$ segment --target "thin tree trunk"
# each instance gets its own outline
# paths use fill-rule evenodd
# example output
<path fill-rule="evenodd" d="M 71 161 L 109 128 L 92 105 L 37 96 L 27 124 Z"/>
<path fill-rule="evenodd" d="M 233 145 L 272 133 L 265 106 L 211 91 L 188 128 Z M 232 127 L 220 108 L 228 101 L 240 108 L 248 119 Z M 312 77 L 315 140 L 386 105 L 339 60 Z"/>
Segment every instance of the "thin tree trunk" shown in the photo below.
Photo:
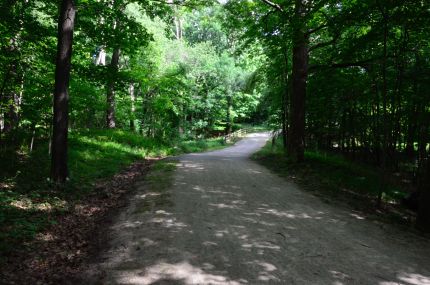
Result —
<path fill-rule="evenodd" d="M 179 38 L 182 39 L 183 37 L 183 21 L 180 17 L 178 20 L 179 22 Z"/>
<path fill-rule="evenodd" d="M 135 88 L 133 83 L 130 83 L 129 90 L 131 102 L 131 114 L 130 125 L 130 129 L 133 131 L 135 131 L 135 102 L 136 98 L 135 93 Z"/>
<path fill-rule="evenodd" d="M 284 79 L 284 84 L 285 84 L 283 97 L 282 98 L 282 131 L 283 147 L 286 152 L 287 150 L 287 143 L 288 135 L 287 137 L 288 129 L 288 115 L 289 93 L 289 78 L 288 69 L 289 65 L 288 54 L 288 50 L 289 49 L 285 48 L 284 55 L 285 62 Z"/>
<path fill-rule="evenodd" d="M 181 21 L 178 16 L 177 18 L 176 15 L 174 19 L 175 27 L 175 36 L 177 40 L 181 40 L 182 36 L 181 23 Z"/>
<path fill-rule="evenodd" d="M 11 61 L 3 82 L 1 90 L 0 103 L 0 108 L 6 107 L 5 110 L 1 110 L 4 119 L 3 126 L 3 133 L 11 133 L 15 128 L 18 124 L 19 118 L 19 114 L 18 116 L 21 101 L 22 89 L 23 78 L 23 74 L 17 74 L 19 73 L 18 69 L 20 58 L 19 48 L 17 42 L 17 38 L 19 37 L 19 33 L 17 33 L 16 36 L 11 39 L 9 46 L 7 50 L 12 57 L 12 61 Z"/>
<path fill-rule="evenodd" d="M 74 22 L 76 13 L 73 0 L 63 0 L 60 7 L 60 14 L 58 26 L 58 37 L 57 54 L 55 76 L 54 105 L 53 128 L 52 146 L 51 167 L 51 177 L 54 182 L 61 184 L 65 182 L 68 174 L 67 161 L 67 148 L 68 126 L 68 105 L 69 97 L 68 90 L 71 64 Z"/>
<path fill-rule="evenodd" d="M 381 165 L 382 179 L 380 188 L 378 193 L 377 202 L 377 206 L 380 207 L 382 202 L 382 196 L 385 191 L 386 187 L 388 159 L 389 127 L 387 103 L 387 50 L 388 28 L 388 17 L 382 7 L 381 9 L 382 14 L 383 12 L 384 22 L 383 47 L 382 75 L 382 92 L 383 132 L 383 136 L 381 158 Z"/>
<path fill-rule="evenodd" d="M 32 135 L 29 148 L 30 154 L 33 150 L 34 148 L 34 142 L 36 138 L 36 126 L 33 122 L 31 129 L 32 129 Z"/>
<path fill-rule="evenodd" d="M 227 97 L 227 107 L 226 111 L 227 111 L 226 119 L 227 123 L 226 128 L 226 133 L 227 135 L 231 133 L 232 131 L 231 113 L 232 103 L 232 97 L 230 93 Z"/>
<path fill-rule="evenodd" d="M 106 52 L 104 48 L 105 47 L 101 47 L 101 48 L 96 58 L 95 63 L 96 65 L 100 65 L 105 66 L 106 64 Z"/>
<path fill-rule="evenodd" d="M 418 91 L 418 74 L 420 74 L 419 65 L 419 58 L 417 53 L 415 56 L 415 66 L 414 68 L 415 72 L 415 76 L 413 76 L 413 85 L 412 89 L 413 91 L 413 95 L 409 102 L 409 106 L 408 127 L 406 137 L 406 145 L 405 152 L 408 157 L 414 157 L 415 151 L 414 144 L 418 128 L 418 100 L 419 96 Z"/>
<path fill-rule="evenodd" d="M 118 67 L 119 61 L 120 49 L 115 47 L 112 57 L 110 65 L 110 70 L 111 70 L 107 93 L 107 101 L 106 120 L 106 124 L 107 128 L 111 128 L 112 129 L 116 127 L 115 114 L 115 78 L 118 71 Z"/>
<path fill-rule="evenodd" d="M 287 123 L 287 119 L 286 100 L 287 95 L 288 97 L 288 92 L 284 92 L 286 93 L 282 98 L 282 135 L 283 147 L 285 151 L 287 148 L 287 130 L 288 128 Z"/>

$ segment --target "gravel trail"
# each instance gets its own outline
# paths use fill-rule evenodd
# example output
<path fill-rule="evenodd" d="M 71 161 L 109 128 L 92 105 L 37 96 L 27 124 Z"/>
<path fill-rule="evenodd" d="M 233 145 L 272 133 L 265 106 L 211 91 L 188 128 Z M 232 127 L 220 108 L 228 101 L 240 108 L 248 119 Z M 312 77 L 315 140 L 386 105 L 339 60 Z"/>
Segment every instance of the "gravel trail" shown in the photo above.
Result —
<path fill-rule="evenodd" d="M 380 285 L 399 284 L 411 285 L 430 284 L 430 241 L 405 232 L 394 227 L 367 220 L 352 211 L 337 208 L 304 191 L 249 159 L 249 155 L 261 148 L 268 139 L 268 134 L 252 134 L 233 146 L 219 151 L 179 156 L 171 187 L 163 195 L 144 182 L 138 184 L 138 188 L 129 205 L 116 219 L 107 233 L 109 242 L 85 277 L 86 284 L 235 284 L 376 284 Z M 144 211 L 145 200 L 152 196 L 157 197 L 162 196 L 164 200 L 149 210 Z"/>

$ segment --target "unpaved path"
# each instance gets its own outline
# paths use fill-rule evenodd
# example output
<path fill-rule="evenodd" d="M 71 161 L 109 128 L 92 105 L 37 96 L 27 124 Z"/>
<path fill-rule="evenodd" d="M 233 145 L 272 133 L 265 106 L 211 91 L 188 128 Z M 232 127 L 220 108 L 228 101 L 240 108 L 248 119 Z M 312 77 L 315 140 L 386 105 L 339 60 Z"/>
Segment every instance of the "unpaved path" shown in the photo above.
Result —
<path fill-rule="evenodd" d="M 249 155 L 264 145 L 268 135 L 259 134 L 250 136 L 232 147 L 219 151 L 181 156 L 174 177 L 173 185 L 162 195 L 152 186 L 143 183 L 139 188 L 130 205 L 118 218 L 108 233 L 110 241 L 106 250 L 101 253 L 99 260 L 88 272 L 86 283 L 115 284 L 344 284 L 430 284 L 430 244 L 427 240 L 400 231 L 393 227 L 369 221 L 352 212 L 322 202 L 311 194 L 301 191 L 298 187 L 248 159 Z M 164 197 L 165 201 L 147 211 L 141 209 L 150 195 Z"/>

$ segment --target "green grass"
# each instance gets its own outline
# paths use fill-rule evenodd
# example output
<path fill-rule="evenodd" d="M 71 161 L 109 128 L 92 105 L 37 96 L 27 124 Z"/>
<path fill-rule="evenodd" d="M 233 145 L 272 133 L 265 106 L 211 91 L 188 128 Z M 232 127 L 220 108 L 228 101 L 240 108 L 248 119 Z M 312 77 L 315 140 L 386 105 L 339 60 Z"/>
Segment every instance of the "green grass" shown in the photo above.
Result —
<path fill-rule="evenodd" d="M 204 151 L 222 148 L 227 146 L 222 139 L 213 139 L 193 141 L 178 141 L 172 144 L 160 142 L 154 139 L 146 138 L 132 132 L 117 130 L 89 130 L 91 131 L 71 132 L 69 138 L 69 180 L 64 189 L 57 189 L 48 181 L 50 162 L 47 142 L 39 142 L 34 151 L 30 153 L 24 149 L 18 150 L 11 148 L 0 152 L 0 258 L 11 251 L 21 249 L 23 242 L 33 239 L 36 234 L 48 226 L 56 222 L 56 217 L 68 211 L 69 207 L 83 198 L 93 193 L 95 184 L 98 180 L 108 178 L 135 161 L 149 157 L 162 157 L 184 153 Z"/>
<path fill-rule="evenodd" d="M 223 138 L 215 138 L 211 139 L 194 140 L 190 141 L 183 141 L 178 143 L 173 154 L 188 153 L 206 151 L 221 149 L 231 144 L 225 143 Z"/>
<path fill-rule="evenodd" d="M 165 156 L 172 152 L 172 146 L 161 143 L 153 139 L 145 138 L 134 133 L 118 130 L 93 130 L 88 132 L 78 133 L 72 133 L 69 143 L 70 147 L 69 158 L 70 175 L 71 182 L 79 182 L 79 184 L 89 185 L 97 179 L 110 176 L 114 174 L 124 167 L 139 159 L 147 157 L 156 157 Z"/>
<path fill-rule="evenodd" d="M 339 155 L 309 151 L 305 152 L 305 162 L 301 163 L 292 163 L 285 154 L 282 148 L 280 140 L 278 140 L 273 148 L 270 142 L 260 151 L 253 156 L 253 158 L 282 176 L 286 176 L 294 180 L 308 190 L 313 191 L 317 194 L 323 196 L 325 200 L 340 200 L 345 201 L 349 204 L 361 207 L 373 207 L 373 201 L 375 200 L 382 185 L 385 185 L 385 191 L 383 195 L 384 202 L 389 203 L 398 203 L 407 193 L 394 183 L 388 182 L 384 183 L 381 179 L 380 171 L 375 167 L 354 162 L 347 159 Z"/>

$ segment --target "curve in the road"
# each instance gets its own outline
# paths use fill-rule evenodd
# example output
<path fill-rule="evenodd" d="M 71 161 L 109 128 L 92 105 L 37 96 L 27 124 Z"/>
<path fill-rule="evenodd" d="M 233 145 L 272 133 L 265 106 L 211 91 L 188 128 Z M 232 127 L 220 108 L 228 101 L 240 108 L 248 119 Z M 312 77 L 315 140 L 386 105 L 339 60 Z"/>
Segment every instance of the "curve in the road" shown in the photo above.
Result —
<path fill-rule="evenodd" d="M 142 201 L 155 191 L 146 185 L 141 186 L 131 201 L 129 208 L 120 215 L 111 228 L 109 244 L 101 255 L 98 263 L 90 270 L 89 276 L 97 276 L 97 282 L 104 284 L 331 284 L 383 284 L 430 284 L 430 244 L 427 240 L 401 231 L 393 227 L 372 222 L 351 211 L 336 208 L 301 190 L 296 186 L 247 158 L 266 143 L 269 134 L 252 134 L 234 146 L 218 151 L 180 156 L 173 184 L 169 191 L 170 203 L 163 204 L 149 212 L 136 211 Z"/>

